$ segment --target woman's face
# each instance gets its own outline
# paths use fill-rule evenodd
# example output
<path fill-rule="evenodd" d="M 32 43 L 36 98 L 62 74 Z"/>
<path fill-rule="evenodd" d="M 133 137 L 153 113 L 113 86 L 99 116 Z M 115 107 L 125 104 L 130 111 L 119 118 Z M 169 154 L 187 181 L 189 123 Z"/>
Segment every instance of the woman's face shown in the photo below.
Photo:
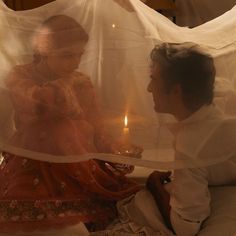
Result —
<path fill-rule="evenodd" d="M 50 53 L 46 56 L 46 62 L 49 68 L 52 72 L 58 76 L 66 76 L 70 74 L 77 69 L 80 63 L 84 50 L 84 46 L 86 45 L 79 44 L 73 45 L 66 48 L 60 49 Z"/>

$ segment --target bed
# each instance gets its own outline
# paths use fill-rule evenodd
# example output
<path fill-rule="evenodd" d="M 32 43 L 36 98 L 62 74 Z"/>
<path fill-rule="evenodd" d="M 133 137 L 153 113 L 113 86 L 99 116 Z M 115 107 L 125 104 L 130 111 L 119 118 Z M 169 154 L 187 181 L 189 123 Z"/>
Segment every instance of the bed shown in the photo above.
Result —
<path fill-rule="evenodd" d="M 236 186 L 221 186 L 217 187 L 210 187 L 210 189 L 212 200 L 211 204 L 212 210 L 211 215 L 204 223 L 200 232 L 197 236 L 236 236 Z M 146 177 L 154 170 L 140 167 L 136 167 L 134 172 L 129 176 L 134 179 L 140 183 L 144 184 Z"/>

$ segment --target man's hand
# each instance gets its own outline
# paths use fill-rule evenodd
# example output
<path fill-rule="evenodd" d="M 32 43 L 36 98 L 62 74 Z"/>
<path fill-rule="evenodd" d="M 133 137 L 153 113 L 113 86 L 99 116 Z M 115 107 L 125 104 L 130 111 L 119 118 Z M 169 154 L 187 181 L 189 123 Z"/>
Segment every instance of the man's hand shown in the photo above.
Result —
<path fill-rule="evenodd" d="M 170 219 L 170 209 L 171 211 L 170 202 L 170 197 L 169 193 L 165 190 L 164 185 L 165 182 L 170 182 L 170 178 L 171 172 L 164 172 L 154 171 L 148 178 L 146 184 L 147 189 L 149 190 L 154 198 L 157 205 L 165 222 L 167 227 L 173 231 L 173 230 Z"/>
<path fill-rule="evenodd" d="M 154 190 L 158 185 L 162 185 L 166 182 L 170 182 L 170 177 L 171 173 L 170 171 L 166 172 L 154 171 L 148 178 L 146 183 L 146 187 L 147 187 L 149 191 L 153 192 L 153 188 Z"/>

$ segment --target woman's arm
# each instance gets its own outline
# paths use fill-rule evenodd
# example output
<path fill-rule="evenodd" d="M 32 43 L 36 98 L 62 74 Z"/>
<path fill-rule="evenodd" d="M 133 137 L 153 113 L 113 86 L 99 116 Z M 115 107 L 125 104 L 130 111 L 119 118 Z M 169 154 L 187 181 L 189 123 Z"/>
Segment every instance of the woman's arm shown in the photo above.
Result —
<path fill-rule="evenodd" d="M 95 140 L 94 138 L 95 145 L 98 151 L 108 153 L 112 152 L 112 138 L 106 132 L 104 128 L 103 119 L 101 113 L 100 107 L 98 101 L 94 88 L 90 80 L 87 76 L 80 74 L 78 80 L 78 84 L 76 87 L 76 91 L 79 102 L 85 114 L 85 117 L 86 121 L 90 123 L 93 127 L 95 131 Z M 81 82 L 79 84 L 79 81 L 83 81 Z"/>
<path fill-rule="evenodd" d="M 5 84 L 8 90 L 12 100 L 15 109 L 18 111 L 33 115 L 35 112 L 36 100 L 35 102 L 34 93 L 38 91 L 39 87 L 33 80 L 27 78 L 27 73 L 21 68 L 16 67 L 16 68 L 12 70 L 5 81 Z"/>

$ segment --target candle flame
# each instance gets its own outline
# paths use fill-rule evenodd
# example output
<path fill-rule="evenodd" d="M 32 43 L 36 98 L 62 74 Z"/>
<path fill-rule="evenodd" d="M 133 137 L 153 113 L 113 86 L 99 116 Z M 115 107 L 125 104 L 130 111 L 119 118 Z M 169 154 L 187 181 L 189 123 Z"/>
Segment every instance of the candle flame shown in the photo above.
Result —
<path fill-rule="evenodd" d="M 128 125 L 128 118 L 126 114 L 124 121 L 124 124 L 126 128 Z"/>

